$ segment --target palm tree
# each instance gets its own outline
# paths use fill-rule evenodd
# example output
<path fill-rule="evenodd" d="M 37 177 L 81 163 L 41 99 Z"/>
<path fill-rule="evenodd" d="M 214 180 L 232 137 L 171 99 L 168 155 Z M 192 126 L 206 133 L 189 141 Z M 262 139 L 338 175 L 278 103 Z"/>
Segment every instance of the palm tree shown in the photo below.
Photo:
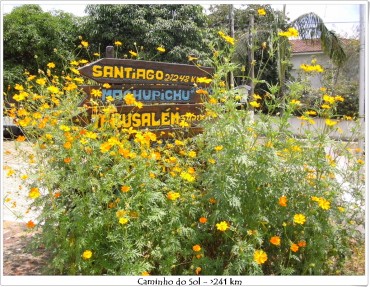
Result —
<path fill-rule="evenodd" d="M 298 30 L 300 37 L 305 40 L 309 40 L 320 39 L 322 48 L 324 53 L 327 54 L 336 66 L 341 67 L 344 63 L 347 57 L 341 44 L 340 40 L 334 31 L 330 31 L 325 25 L 323 21 L 319 16 L 314 13 L 310 12 L 311 13 L 304 14 L 300 16 L 291 23 L 294 28 Z"/>

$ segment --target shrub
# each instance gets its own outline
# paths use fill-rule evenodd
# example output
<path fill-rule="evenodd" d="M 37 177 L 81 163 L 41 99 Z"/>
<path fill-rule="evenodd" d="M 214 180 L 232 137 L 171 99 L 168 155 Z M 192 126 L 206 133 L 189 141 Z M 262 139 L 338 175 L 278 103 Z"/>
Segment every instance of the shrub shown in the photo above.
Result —
<path fill-rule="evenodd" d="M 353 237 L 361 239 L 363 235 L 356 229 L 362 222 L 364 210 L 357 206 L 364 206 L 363 152 L 350 149 L 349 143 L 331 140 L 329 134 L 338 127 L 330 120 L 322 131 L 312 132 L 308 128 L 304 139 L 297 138 L 290 132 L 288 120 L 301 104 L 293 93 L 285 96 L 286 110 L 280 118 L 258 113 L 260 99 L 251 100 L 247 109 L 237 109 L 239 96 L 234 90 L 228 90 L 223 80 L 234 65 L 228 61 L 233 43 L 222 33 L 221 38 L 231 44 L 223 50 L 215 51 L 212 61 L 216 68 L 212 86 L 212 95 L 205 98 L 205 119 L 202 123 L 203 133 L 191 138 L 183 138 L 180 131 L 167 140 L 161 139 L 152 131 L 125 129 L 117 116 L 115 106 L 108 101 L 103 103 L 96 98 L 87 106 L 76 109 L 83 96 L 76 86 L 83 81 L 74 68 L 65 68 L 62 75 L 40 72 L 38 76 L 28 75 L 24 83 L 16 86 L 18 106 L 13 105 L 7 112 L 24 130 L 35 151 L 34 164 L 24 179 L 33 207 L 41 212 L 35 223 L 27 226 L 41 230 L 34 238 L 34 246 L 44 245 L 51 257 L 47 274 L 174 275 L 241 275 L 340 274 L 345 260 L 351 253 L 350 244 Z M 92 107 L 95 120 L 84 127 L 76 123 L 76 116 Z M 327 109 L 318 104 L 315 111 L 329 120 L 337 102 L 334 98 Z M 264 100 L 267 107 L 283 105 L 270 96 Z M 306 127 L 313 123 L 309 113 L 303 113 Z M 345 198 L 350 193 L 351 201 Z"/>

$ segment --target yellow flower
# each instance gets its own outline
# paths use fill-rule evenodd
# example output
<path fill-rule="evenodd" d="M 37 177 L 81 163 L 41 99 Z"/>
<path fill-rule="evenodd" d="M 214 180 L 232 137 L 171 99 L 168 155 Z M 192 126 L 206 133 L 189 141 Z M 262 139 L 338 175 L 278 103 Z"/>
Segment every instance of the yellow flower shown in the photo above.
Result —
<path fill-rule="evenodd" d="M 311 116 L 317 115 L 317 112 L 315 111 L 309 110 L 311 111 L 306 111 L 305 114 L 308 115 L 313 115 Z"/>
<path fill-rule="evenodd" d="M 29 193 L 29 197 L 32 199 L 35 199 L 41 196 L 41 195 L 38 188 L 34 187 L 33 189 L 32 187 Z"/>
<path fill-rule="evenodd" d="M 198 245 L 194 245 L 192 248 L 194 252 L 199 252 L 201 250 L 201 246 L 197 244 Z"/>
<path fill-rule="evenodd" d="M 336 95 L 335 97 L 335 101 L 338 101 L 343 102 L 344 100 L 345 99 L 341 96 Z"/>
<path fill-rule="evenodd" d="M 17 102 L 22 101 L 28 96 L 28 93 L 26 92 L 21 91 L 20 93 L 13 96 L 13 99 L 17 101 Z"/>
<path fill-rule="evenodd" d="M 259 108 L 260 107 L 260 103 L 256 102 L 257 101 L 253 101 L 249 103 L 251 107 L 252 106 L 254 108 Z"/>
<path fill-rule="evenodd" d="M 261 99 L 263 98 L 261 96 L 257 94 L 253 94 L 253 98 L 256 100 Z"/>
<path fill-rule="evenodd" d="M 306 217 L 302 214 L 295 214 L 294 217 L 294 219 L 293 219 L 295 223 L 303 225 L 306 221 Z"/>
<path fill-rule="evenodd" d="M 89 45 L 90 44 L 86 41 L 81 41 L 81 45 L 85 48 L 87 48 Z"/>
<path fill-rule="evenodd" d="M 313 65 L 302 64 L 301 63 L 300 68 L 306 72 L 310 73 L 311 72 L 316 72 L 320 73 L 324 72 L 324 68 L 323 70 L 322 66 L 318 65 L 319 64 Z"/>
<path fill-rule="evenodd" d="M 180 177 L 183 179 L 188 181 L 189 182 L 193 182 L 195 181 L 195 177 L 190 174 L 191 173 L 185 172 L 181 172 Z"/>
<path fill-rule="evenodd" d="M 197 154 L 196 153 L 195 151 L 189 151 L 188 156 L 192 158 L 195 158 Z"/>
<path fill-rule="evenodd" d="M 339 205 L 338 209 L 342 214 L 345 210 L 345 208 L 340 206 Z"/>
<path fill-rule="evenodd" d="M 122 46 L 122 42 L 118 41 L 115 41 L 114 44 L 116 46 Z"/>
<path fill-rule="evenodd" d="M 112 144 L 108 142 L 105 142 L 101 144 L 100 147 L 101 152 L 104 153 L 108 152 L 112 147 Z"/>
<path fill-rule="evenodd" d="M 273 245 L 280 246 L 281 242 L 281 240 L 279 236 L 274 236 L 270 238 L 270 241 Z"/>
<path fill-rule="evenodd" d="M 92 256 L 92 251 L 90 250 L 85 250 L 82 255 L 82 258 L 85 260 L 87 260 L 91 258 Z"/>
<path fill-rule="evenodd" d="M 323 94 L 323 99 L 324 101 L 330 103 L 328 104 L 333 104 L 335 102 L 335 98 L 326 94 L 324 96 Z"/>
<path fill-rule="evenodd" d="M 207 84 L 212 82 L 212 79 L 211 78 L 203 77 L 198 77 L 196 81 L 198 82 L 196 83 L 205 83 Z"/>
<path fill-rule="evenodd" d="M 337 124 L 337 121 L 335 121 L 330 119 L 326 119 L 325 121 L 326 125 L 331 126 L 333 126 Z"/>
<path fill-rule="evenodd" d="M 218 230 L 223 232 L 226 231 L 228 228 L 229 230 L 229 227 L 226 221 L 222 221 L 222 222 L 216 224 L 217 231 Z"/>
<path fill-rule="evenodd" d="M 15 174 L 15 171 L 14 170 L 10 168 L 7 172 L 7 177 L 10 177 Z"/>
<path fill-rule="evenodd" d="M 180 193 L 175 192 L 171 191 L 167 193 L 167 197 L 168 199 L 173 201 L 177 200 L 180 196 Z"/>
<path fill-rule="evenodd" d="M 91 91 L 91 95 L 95 97 L 101 97 L 102 95 L 102 91 L 97 89 L 92 89 Z"/>
<path fill-rule="evenodd" d="M 257 10 L 259 16 L 265 16 L 266 15 L 266 11 L 262 8 L 261 8 Z"/>
<path fill-rule="evenodd" d="M 36 80 L 36 83 L 40 85 L 40 86 L 44 86 L 46 83 L 46 79 L 44 78 L 40 78 Z"/>
<path fill-rule="evenodd" d="M 157 47 L 157 51 L 161 53 L 164 53 L 166 51 L 165 48 L 161 47 Z"/>
<path fill-rule="evenodd" d="M 51 62 L 47 64 L 47 67 L 50 68 L 55 68 L 55 63 Z"/>
<path fill-rule="evenodd" d="M 254 253 L 254 261 L 258 264 L 262 264 L 267 261 L 268 257 L 266 253 L 262 250 L 256 250 Z"/>
<path fill-rule="evenodd" d="M 128 223 L 128 219 L 123 217 L 119 218 L 119 223 L 123 225 L 127 224 Z"/>
<path fill-rule="evenodd" d="M 320 108 L 325 109 L 330 109 L 331 108 L 330 105 L 324 104 L 320 106 L 322 107 Z"/>
<path fill-rule="evenodd" d="M 141 276 L 148 276 L 151 274 L 149 272 L 145 271 L 141 273 Z"/>
<path fill-rule="evenodd" d="M 318 202 L 319 207 L 320 207 L 325 210 L 329 210 L 330 208 L 330 202 L 323 198 L 319 198 L 317 202 Z"/>
<path fill-rule="evenodd" d="M 111 85 L 108 83 L 104 83 L 102 86 L 107 89 L 111 88 Z"/>
<path fill-rule="evenodd" d="M 79 69 L 78 71 L 76 68 L 70 68 L 70 69 L 74 74 L 79 75 L 80 75 Z"/>
<path fill-rule="evenodd" d="M 279 36 L 290 37 L 298 37 L 299 35 L 298 31 L 294 28 L 289 28 L 287 31 L 283 32 L 279 32 L 278 34 Z"/>
<path fill-rule="evenodd" d="M 217 145 L 214 149 L 216 150 L 214 151 L 220 151 L 224 148 L 222 147 L 224 146 L 220 145 L 218 147 Z"/>
<path fill-rule="evenodd" d="M 290 104 L 295 105 L 301 105 L 301 102 L 298 100 L 293 99 L 293 100 L 290 101 Z"/>
<path fill-rule="evenodd" d="M 68 132 L 71 130 L 70 127 L 69 127 L 65 125 L 61 125 L 60 124 L 59 129 L 63 131 Z"/>
<path fill-rule="evenodd" d="M 136 103 L 136 100 L 134 95 L 130 93 L 126 95 L 124 99 L 126 104 L 128 105 L 132 105 Z"/>
<path fill-rule="evenodd" d="M 132 55 L 130 56 L 137 57 L 137 53 L 131 50 L 128 52 Z"/>
<path fill-rule="evenodd" d="M 18 90 L 19 91 L 23 91 L 24 90 L 23 86 L 19 84 L 15 84 L 14 89 Z"/>
<path fill-rule="evenodd" d="M 54 94 L 59 93 L 59 88 L 58 88 L 54 86 L 49 86 L 47 89 L 48 91 Z"/>
<path fill-rule="evenodd" d="M 79 64 L 79 62 L 75 60 L 73 60 L 69 63 L 74 66 L 78 66 Z"/>
<path fill-rule="evenodd" d="M 198 58 L 190 55 L 188 57 L 188 61 L 193 61 L 198 60 Z"/>

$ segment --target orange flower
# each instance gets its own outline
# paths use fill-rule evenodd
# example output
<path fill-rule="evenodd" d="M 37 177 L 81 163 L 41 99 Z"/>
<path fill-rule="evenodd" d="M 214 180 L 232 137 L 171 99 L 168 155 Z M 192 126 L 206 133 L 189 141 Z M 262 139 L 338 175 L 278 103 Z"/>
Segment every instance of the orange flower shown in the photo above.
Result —
<path fill-rule="evenodd" d="M 65 142 L 63 146 L 65 149 L 71 149 L 72 145 L 71 142 Z"/>
<path fill-rule="evenodd" d="M 299 246 L 297 244 L 293 243 L 290 247 L 290 250 L 294 251 L 292 252 L 297 252 L 299 250 Z"/>
<path fill-rule="evenodd" d="M 275 236 L 271 237 L 270 241 L 273 245 L 280 246 L 281 242 L 281 240 L 279 236 Z"/>
<path fill-rule="evenodd" d="M 197 244 L 198 245 L 195 245 L 192 247 L 193 251 L 198 252 L 201 250 L 201 246 Z"/>
<path fill-rule="evenodd" d="M 287 200 L 286 196 L 283 196 L 279 198 L 279 205 L 285 207 L 287 206 Z"/>
<path fill-rule="evenodd" d="M 211 204 L 215 204 L 217 202 L 215 198 L 210 198 L 209 201 Z"/>
<path fill-rule="evenodd" d="M 200 217 L 199 220 L 200 223 L 205 224 L 207 222 L 207 218 L 203 217 Z"/>
<path fill-rule="evenodd" d="M 122 192 L 127 192 L 132 188 L 129 186 L 122 186 L 121 189 Z"/>
<path fill-rule="evenodd" d="M 37 225 L 31 220 L 29 221 L 28 221 L 26 225 L 28 229 L 29 228 L 32 229 L 33 228 Z"/>
<path fill-rule="evenodd" d="M 196 275 L 199 275 L 202 269 L 201 267 L 197 267 L 195 270 Z"/>
<path fill-rule="evenodd" d="M 298 246 L 301 247 L 306 247 L 306 241 L 304 240 L 302 240 L 298 242 Z"/>
<path fill-rule="evenodd" d="M 60 192 L 57 192 L 54 194 L 54 198 L 57 198 L 61 196 L 61 193 Z"/>
<path fill-rule="evenodd" d="M 18 142 L 22 142 L 26 140 L 26 137 L 24 136 L 17 136 L 19 137 L 15 140 Z"/>
<path fill-rule="evenodd" d="M 69 156 L 68 158 L 64 158 L 64 162 L 67 164 L 69 164 L 71 162 L 71 158 Z"/>

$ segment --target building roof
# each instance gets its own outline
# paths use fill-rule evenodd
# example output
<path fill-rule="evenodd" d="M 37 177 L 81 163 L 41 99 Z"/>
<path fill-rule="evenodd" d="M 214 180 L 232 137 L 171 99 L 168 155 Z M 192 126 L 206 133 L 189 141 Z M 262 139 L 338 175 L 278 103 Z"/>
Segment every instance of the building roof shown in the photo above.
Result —
<path fill-rule="evenodd" d="M 290 40 L 290 43 L 292 47 L 292 53 L 307 53 L 318 52 L 322 52 L 321 44 L 320 39 L 309 40 L 305 40 L 300 39 L 296 40 Z"/>

